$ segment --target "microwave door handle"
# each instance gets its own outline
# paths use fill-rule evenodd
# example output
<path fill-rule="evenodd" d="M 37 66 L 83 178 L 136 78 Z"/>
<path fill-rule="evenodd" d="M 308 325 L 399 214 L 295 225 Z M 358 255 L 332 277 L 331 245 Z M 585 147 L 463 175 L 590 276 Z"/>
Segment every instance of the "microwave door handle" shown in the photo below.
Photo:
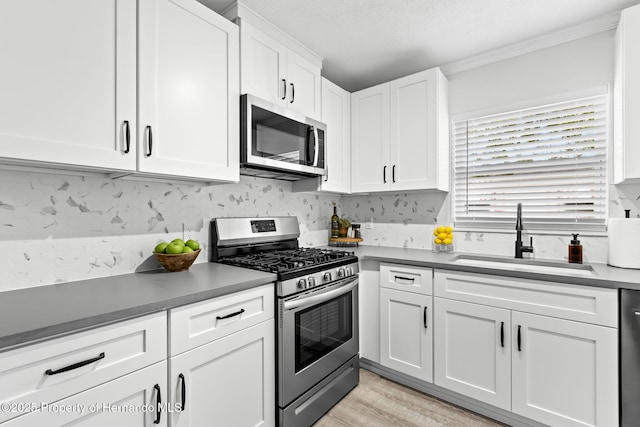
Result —
<path fill-rule="evenodd" d="M 312 139 L 313 139 L 315 135 L 313 127 L 307 127 L 306 136 L 306 143 L 305 162 L 304 164 L 308 166 L 312 165 L 313 152 L 311 151 L 312 147 Z M 315 146 L 315 141 L 314 144 Z"/>
<path fill-rule="evenodd" d="M 318 166 L 319 156 L 319 140 L 318 138 L 319 136 L 317 127 L 313 127 L 314 141 L 314 157 L 313 166 L 316 167 Z"/>

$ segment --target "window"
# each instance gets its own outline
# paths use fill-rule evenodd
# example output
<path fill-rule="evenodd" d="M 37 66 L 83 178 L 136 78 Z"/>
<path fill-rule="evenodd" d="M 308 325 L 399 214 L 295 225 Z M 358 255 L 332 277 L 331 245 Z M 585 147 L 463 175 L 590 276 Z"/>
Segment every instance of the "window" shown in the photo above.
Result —
<path fill-rule="evenodd" d="M 454 143 L 454 166 L 453 211 L 456 225 L 489 228 L 514 228 L 517 203 L 522 202 L 526 226 L 530 229 L 543 229 L 566 228 L 568 224 L 575 224 L 574 229 L 604 229 L 607 203 L 608 94 L 574 100 L 466 120 L 454 121 L 452 128 Z"/>

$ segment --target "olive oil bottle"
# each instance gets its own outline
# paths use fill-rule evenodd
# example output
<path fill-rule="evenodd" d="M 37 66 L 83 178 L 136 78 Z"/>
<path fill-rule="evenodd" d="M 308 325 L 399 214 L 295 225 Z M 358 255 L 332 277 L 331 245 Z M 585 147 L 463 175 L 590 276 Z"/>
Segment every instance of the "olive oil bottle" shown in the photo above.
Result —
<path fill-rule="evenodd" d="M 335 201 L 333 203 L 333 214 L 331 217 L 331 238 L 338 238 L 339 236 L 339 218 L 337 214 L 337 207 Z"/>

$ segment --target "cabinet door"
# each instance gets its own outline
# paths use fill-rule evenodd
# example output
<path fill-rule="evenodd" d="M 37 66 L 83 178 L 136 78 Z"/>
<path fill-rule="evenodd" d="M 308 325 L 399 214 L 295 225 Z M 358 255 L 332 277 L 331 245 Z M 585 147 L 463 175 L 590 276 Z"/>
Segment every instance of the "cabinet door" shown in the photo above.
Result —
<path fill-rule="evenodd" d="M 327 126 L 326 142 L 327 146 L 327 156 L 328 172 L 326 176 L 322 178 L 321 190 L 343 193 L 350 193 L 350 134 L 351 128 L 350 93 L 331 82 L 323 78 L 322 83 L 322 120 Z"/>
<path fill-rule="evenodd" d="M 1 425 L 10 427 L 57 426 L 72 426 L 102 427 L 125 426 L 129 427 L 140 426 L 167 426 L 167 410 L 166 406 L 167 363 L 164 361 L 148 367 L 54 403 L 45 405 L 39 410 L 17 418 L 12 419 Z M 159 414 L 155 411 L 158 407 L 161 410 Z"/>
<path fill-rule="evenodd" d="M 436 172 L 437 162 L 433 161 L 437 154 L 433 143 L 435 139 L 431 134 L 433 130 L 433 122 L 430 116 L 434 106 L 436 94 L 434 90 L 435 86 L 431 71 L 426 71 L 395 80 L 390 83 L 390 161 L 392 172 L 393 189 L 404 190 L 426 188 L 431 188 L 436 180 Z"/>
<path fill-rule="evenodd" d="M 277 41 L 256 29 L 244 20 L 241 25 L 241 60 L 242 64 L 241 73 L 241 94 L 249 93 L 255 96 L 282 106 L 286 105 L 287 100 L 286 86 L 287 48 Z"/>
<path fill-rule="evenodd" d="M 306 116 L 317 120 L 321 120 L 321 70 L 313 64 L 294 52 L 290 50 L 287 53 L 287 98 L 286 96 L 287 107 Z"/>
<path fill-rule="evenodd" d="M 381 315 L 380 322 L 380 364 L 425 381 L 431 382 L 433 378 L 432 354 L 433 346 L 432 297 L 384 288 L 380 288 Z"/>
<path fill-rule="evenodd" d="M 617 329 L 513 311 L 512 316 L 513 331 L 512 374 L 513 387 L 512 412 L 552 426 L 618 426 L 618 384 Z"/>
<path fill-rule="evenodd" d="M 0 2 L 0 50 L 3 56 L 0 77 L 0 157 L 20 161 L 31 161 L 122 170 L 134 170 L 136 166 L 135 152 L 136 106 L 136 3 L 128 0 L 107 0 L 103 1 L 69 0 L 62 2 L 53 2 L 46 0 Z M 130 145 L 126 143 L 127 122 L 129 127 Z"/>
<path fill-rule="evenodd" d="M 616 32 L 615 45 L 614 108 L 614 183 L 640 183 L 640 168 L 636 160 L 640 155 L 640 148 L 637 141 L 640 136 L 640 123 L 637 119 L 640 106 L 640 6 L 633 6 L 622 11 L 621 18 Z"/>
<path fill-rule="evenodd" d="M 352 184 L 352 192 L 363 192 L 388 190 L 392 179 L 390 165 L 388 164 L 389 152 L 388 138 L 389 134 L 389 84 L 384 84 L 352 93 L 352 157 L 351 162 Z"/>
<path fill-rule="evenodd" d="M 274 319 L 268 321 L 225 337 L 170 359 L 170 402 L 175 405 L 184 403 L 184 410 L 172 414 L 171 425 L 197 427 L 213 424 L 223 426 L 275 426 L 275 340 Z"/>
<path fill-rule="evenodd" d="M 437 189 L 448 190 L 449 157 L 448 152 L 448 116 L 446 112 L 446 80 L 437 67 L 390 82 L 390 156 L 392 188 L 396 190 Z"/>
<path fill-rule="evenodd" d="M 239 40 L 238 27 L 194 0 L 141 0 L 140 5 L 139 34 L 139 80 L 140 84 L 139 115 L 139 171 L 166 175 L 207 179 L 217 181 L 239 181 Z"/>
<path fill-rule="evenodd" d="M 434 298 L 434 382 L 440 386 L 506 410 L 511 410 L 511 376 L 510 311 L 503 309 L 439 298 Z"/>

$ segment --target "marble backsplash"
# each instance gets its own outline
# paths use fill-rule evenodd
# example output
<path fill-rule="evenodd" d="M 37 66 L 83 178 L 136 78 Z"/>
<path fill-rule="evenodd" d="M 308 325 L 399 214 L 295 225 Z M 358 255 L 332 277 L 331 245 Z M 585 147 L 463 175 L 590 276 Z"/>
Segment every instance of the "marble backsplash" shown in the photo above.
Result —
<path fill-rule="evenodd" d="M 343 197 L 341 205 L 345 212 L 354 222 L 361 223 L 362 233 L 367 245 L 428 249 L 432 248 L 433 229 L 436 224 L 451 224 L 451 218 L 449 195 L 442 193 L 384 193 L 365 196 L 353 196 Z M 496 232 L 457 230 L 454 242 L 456 252 L 476 253 L 489 255 L 512 256 L 514 251 L 515 231 Z M 532 235 L 534 239 L 534 254 L 529 256 L 541 259 L 566 261 L 568 257 L 568 245 L 571 239 L 571 229 L 566 232 L 550 233 L 551 232 L 525 234 L 526 241 Z M 624 209 L 630 209 L 632 217 L 640 217 L 640 185 L 620 186 L 609 185 L 609 218 L 624 218 Z M 583 262 L 607 263 L 608 241 L 605 231 L 580 233 L 580 239 L 583 246 Z M 367 228 L 367 222 L 373 222 L 373 228 Z"/>
<path fill-rule="evenodd" d="M 171 240 L 177 237 L 194 238 L 204 244 L 204 251 L 196 262 L 208 262 L 210 219 L 219 216 L 263 216 L 298 215 L 301 230 L 300 243 L 305 246 L 326 245 L 333 200 L 338 203 L 339 214 L 361 224 L 366 245 L 430 249 L 434 224 L 450 223 L 449 199 L 445 193 L 391 193 L 346 196 L 292 192 L 288 182 L 242 176 L 239 184 L 207 186 L 107 179 L 97 175 L 88 176 L 0 170 L 0 266 L 3 273 L 0 291 L 134 272 L 159 267 L 150 251 L 161 240 Z M 512 255 L 515 232 L 496 233 L 492 232 L 456 231 L 455 251 L 508 256 Z M 566 260 L 570 233 L 534 235 L 535 258 Z M 634 217 L 640 216 L 639 186 L 620 187 L 610 186 L 610 217 L 624 217 L 623 209 L 631 209 Z M 585 262 L 607 262 L 607 236 L 581 234 Z M 367 222 L 372 222 L 374 228 L 367 228 Z"/>
<path fill-rule="evenodd" d="M 0 291 L 125 273 L 158 267 L 151 250 L 158 242 L 184 236 L 200 240 L 205 249 L 196 262 L 208 262 L 209 219 L 220 216 L 272 216 L 295 215 L 299 217 L 301 230 L 300 243 L 307 246 L 326 245 L 333 199 L 339 203 L 339 196 L 291 192 L 291 183 L 243 176 L 238 184 L 210 186 L 117 180 L 92 175 L 84 176 L 0 170 L 2 189 L 0 193 L 0 264 L 3 275 L 0 285 Z"/>

